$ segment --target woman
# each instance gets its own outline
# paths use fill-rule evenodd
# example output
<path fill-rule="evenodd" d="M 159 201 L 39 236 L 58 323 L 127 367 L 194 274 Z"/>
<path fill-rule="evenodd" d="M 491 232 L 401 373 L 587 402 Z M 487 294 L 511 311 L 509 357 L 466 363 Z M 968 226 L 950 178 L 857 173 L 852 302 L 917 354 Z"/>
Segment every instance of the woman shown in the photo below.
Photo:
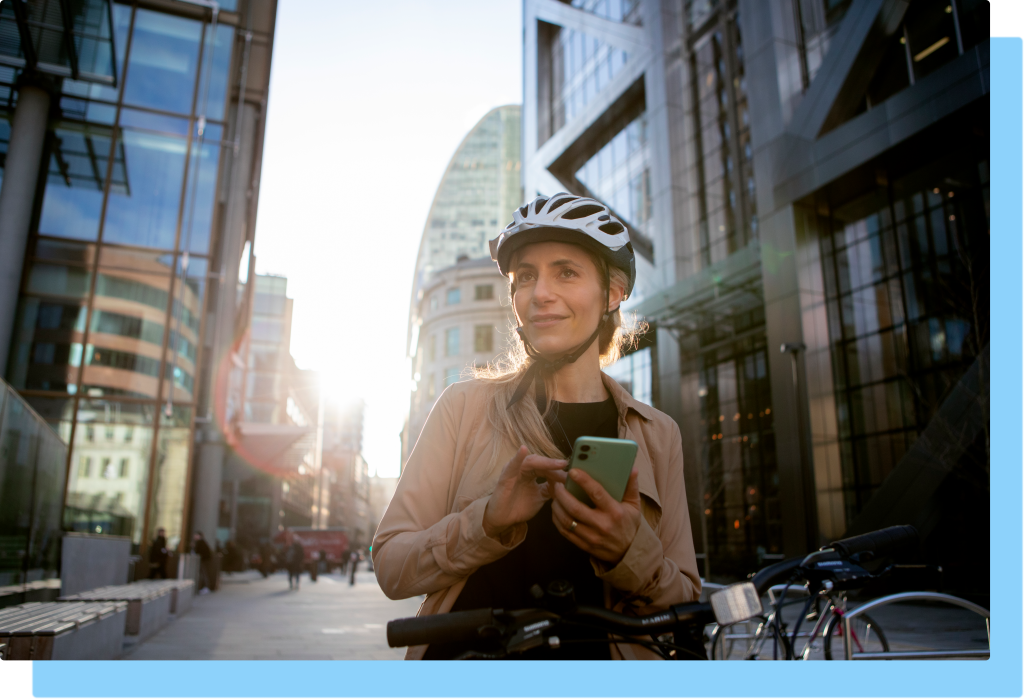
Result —
<path fill-rule="evenodd" d="M 488 607 L 511 609 L 538 606 L 530 587 L 567 579 L 573 585 L 577 602 L 642 615 L 698 598 L 700 587 L 685 496 L 680 430 L 671 418 L 636 400 L 599 369 L 619 357 L 619 343 L 624 340 L 619 305 L 632 291 L 636 269 L 627 230 L 603 205 L 592 199 L 559 194 L 540 198 L 514 212 L 514 220 L 491 245 L 492 257 L 508 279 L 521 342 L 506 365 L 477 372 L 476 379 L 448 386 L 432 409 L 372 544 L 374 564 L 381 587 L 393 600 L 426 593 L 419 615 Z M 565 490 L 565 459 L 579 435 L 632 439 L 640 448 L 621 504 L 585 473 L 574 471 L 572 477 L 597 505 L 590 510 Z M 560 629 L 562 650 L 534 649 L 530 658 L 591 659 L 657 657 L 644 647 L 588 630 Z M 410 647 L 406 658 L 453 658 L 469 648 L 456 644 Z"/>

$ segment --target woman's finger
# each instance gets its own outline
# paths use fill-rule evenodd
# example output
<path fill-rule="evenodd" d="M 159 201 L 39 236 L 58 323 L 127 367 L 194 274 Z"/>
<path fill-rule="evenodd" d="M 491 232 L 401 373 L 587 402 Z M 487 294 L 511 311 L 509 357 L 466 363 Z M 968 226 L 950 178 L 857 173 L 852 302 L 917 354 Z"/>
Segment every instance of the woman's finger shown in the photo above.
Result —
<path fill-rule="evenodd" d="M 525 470 L 548 471 L 555 471 L 564 469 L 568 462 L 566 459 L 555 459 L 536 454 L 531 454 L 523 460 L 521 468 Z"/>
<path fill-rule="evenodd" d="M 580 469 L 573 469 L 569 474 L 572 479 L 590 498 L 598 510 L 609 511 L 612 507 L 612 503 L 617 502 L 608 493 L 606 489 L 586 472 Z"/>
<path fill-rule="evenodd" d="M 575 496 L 568 492 L 563 484 L 557 483 L 555 486 L 555 499 L 562 507 L 570 518 L 581 523 L 591 524 L 595 523 L 595 511 L 577 500 Z"/>

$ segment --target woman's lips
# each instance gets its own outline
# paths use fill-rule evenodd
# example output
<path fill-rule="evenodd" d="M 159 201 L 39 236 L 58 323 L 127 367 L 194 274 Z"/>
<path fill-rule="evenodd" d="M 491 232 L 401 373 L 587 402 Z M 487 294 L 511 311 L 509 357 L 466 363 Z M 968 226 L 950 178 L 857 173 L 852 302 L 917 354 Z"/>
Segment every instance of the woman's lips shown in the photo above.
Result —
<path fill-rule="evenodd" d="M 530 320 L 531 324 L 536 328 L 541 329 L 552 326 L 565 319 L 562 316 L 548 315 L 536 316 Z"/>

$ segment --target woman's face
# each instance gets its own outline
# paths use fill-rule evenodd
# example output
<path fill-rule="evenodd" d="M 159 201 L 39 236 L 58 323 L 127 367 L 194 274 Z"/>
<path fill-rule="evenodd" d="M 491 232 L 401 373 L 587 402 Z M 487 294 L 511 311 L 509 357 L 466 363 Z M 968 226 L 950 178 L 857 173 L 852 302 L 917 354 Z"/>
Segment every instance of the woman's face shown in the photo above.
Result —
<path fill-rule="evenodd" d="M 602 274 L 587 252 L 577 245 L 555 242 L 529 244 L 520 250 L 511 270 L 516 289 L 513 300 L 516 312 L 531 344 L 541 353 L 548 356 L 556 356 L 570 351 L 585 342 L 595 330 L 605 309 Z M 612 286 L 610 308 L 616 308 L 621 296 L 621 290 Z"/>

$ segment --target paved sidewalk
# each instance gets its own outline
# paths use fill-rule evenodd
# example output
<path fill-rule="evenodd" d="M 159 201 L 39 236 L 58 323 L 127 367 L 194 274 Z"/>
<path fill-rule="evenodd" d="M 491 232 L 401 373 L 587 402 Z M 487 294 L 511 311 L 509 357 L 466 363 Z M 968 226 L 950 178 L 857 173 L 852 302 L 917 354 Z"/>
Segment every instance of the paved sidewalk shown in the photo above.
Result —
<path fill-rule="evenodd" d="M 315 584 L 304 574 L 299 591 L 289 590 L 287 576 L 281 572 L 264 579 L 255 570 L 223 576 L 220 590 L 215 593 L 197 596 L 190 611 L 173 621 L 164 629 L 126 655 L 130 660 L 253 659 L 401 659 L 405 650 L 388 648 L 384 627 L 390 619 L 414 615 L 421 601 L 420 597 L 398 601 L 389 600 L 380 589 L 372 572 L 358 571 L 356 585 L 350 588 L 347 578 L 340 575 L 320 575 Z"/>

